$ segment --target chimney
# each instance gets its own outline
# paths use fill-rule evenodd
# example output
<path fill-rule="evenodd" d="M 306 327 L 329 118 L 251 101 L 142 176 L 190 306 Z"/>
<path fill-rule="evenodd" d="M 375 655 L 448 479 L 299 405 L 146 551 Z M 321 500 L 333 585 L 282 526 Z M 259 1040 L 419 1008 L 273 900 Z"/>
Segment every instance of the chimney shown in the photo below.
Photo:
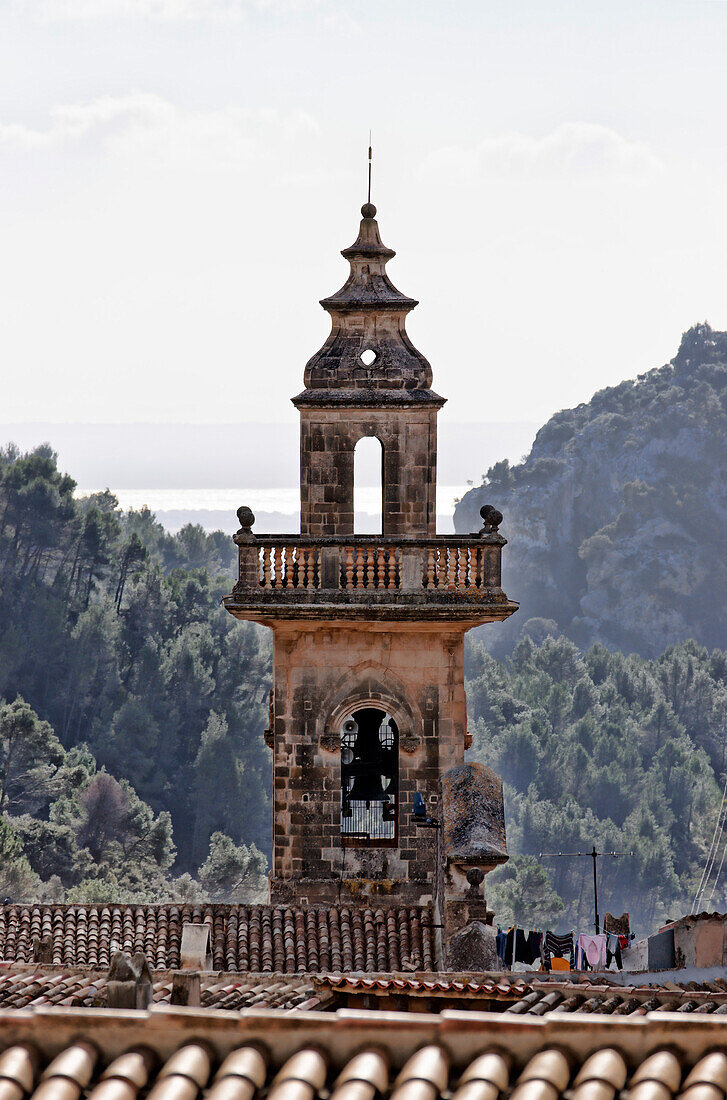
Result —
<path fill-rule="evenodd" d="M 33 955 L 33 962 L 40 963 L 52 964 L 53 960 L 53 947 L 52 936 L 49 932 L 44 937 L 34 936 L 32 941 Z"/>
<path fill-rule="evenodd" d="M 178 1006 L 199 1007 L 201 1003 L 201 985 L 199 972 L 190 970 L 175 971 L 173 978 L 170 1004 Z"/>
<path fill-rule="evenodd" d="M 212 969 L 212 961 L 210 947 L 210 929 L 208 924 L 203 924 L 183 923 L 180 953 L 181 957 L 180 964 L 182 970 L 193 970 L 208 971 Z"/>
<path fill-rule="evenodd" d="M 117 952 L 112 959 L 106 986 L 107 1008 L 148 1009 L 153 1002 L 153 985 L 151 979 L 151 974 L 146 957 L 143 953 L 138 953 L 131 957 L 123 952 Z"/>

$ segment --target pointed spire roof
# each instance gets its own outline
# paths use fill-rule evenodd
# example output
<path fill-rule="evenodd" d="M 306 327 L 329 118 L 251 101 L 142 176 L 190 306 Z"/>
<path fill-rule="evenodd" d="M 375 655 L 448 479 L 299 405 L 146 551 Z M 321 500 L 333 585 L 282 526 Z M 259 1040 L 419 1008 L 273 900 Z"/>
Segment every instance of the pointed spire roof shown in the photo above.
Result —
<path fill-rule="evenodd" d="M 362 218 L 357 239 L 351 247 L 342 250 L 341 255 L 350 262 L 350 274 L 344 286 L 335 294 L 320 302 L 325 310 L 368 309 L 386 307 L 390 309 L 402 309 L 408 312 L 417 305 L 417 301 L 402 294 L 392 283 L 385 269 L 386 263 L 396 255 L 395 251 L 385 246 L 381 241 L 378 224 L 375 219 L 376 208 L 373 204 L 367 203 L 361 208 Z"/>
<path fill-rule="evenodd" d="M 362 218 L 356 242 L 341 253 L 351 266 L 348 278 L 341 290 L 319 302 L 331 316 L 332 330 L 326 342 L 307 364 L 304 377 L 306 389 L 294 399 L 294 405 L 325 404 L 346 405 L 432 403 L 443 404 L 445 400 L 431 391 L 432 371 L 428 361 L 412 344 L 405 330 L 405 316 L 419 303 L 400 292 L 392 283 L 385 266 L 396 254 L 381 241 L 374 205 L 367 201 L 361 209 Z"/>

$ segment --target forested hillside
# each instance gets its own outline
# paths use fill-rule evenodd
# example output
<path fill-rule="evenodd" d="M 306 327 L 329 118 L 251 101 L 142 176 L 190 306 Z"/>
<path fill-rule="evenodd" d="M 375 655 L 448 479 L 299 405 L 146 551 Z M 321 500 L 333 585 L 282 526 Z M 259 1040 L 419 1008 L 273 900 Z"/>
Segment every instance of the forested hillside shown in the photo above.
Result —
<path fill-rule="evenodd" d="M 111 493 L 75 501 L 73 479 L 60 472 L 49 446 L 21 456 L 12 446 L 0 453 L 0 701 L 0 810 L 3 814 L 1 892 L 15 897 L 39 892 L 38 874 L 57 896 L 103 900 L 108 897 L 156 900 L 181 894 L 254 897 L 261 891 L 270 841 L 270 761 L 263 740 L 270 676 L 270 652 L 265 632 L 251 625 L 235 623 L 218 604 L 229 587 L 234 548 L 228 536 L 188 526 L 172 538 L 147 511 L 121 513 Z"/>
<path fill-rule="evenodd" d="M 540 852 L 604 850 L 634 852 L 634 856 L 599 861 L 601 913 L 630 911 L 634 929 L 650 932 L 662 919 L 687 913 L 702 873 L 715 826 L 727 760 L 727 652 L 704 650 L 691 641 L 670 648 L 655 660 L 611 652 L 599 643 L 582 654 L 573 643 L 562 637 L 535 645 L 528 637 L 520 641 L 508 661 L 498 663 L 475 642 L 467 652 L 469 727 L 474 739 L 470 757 L 491 765 L 505 779 L 508 846 L 516 856 L 486 879 L 487 896 L 500 921 L 531 926 L 590 931 L 593 920 L 592 864 L 590 859 L 536 859 Z M 727 870 L 721 841 L 702 905 L 723 912 L 727 906 Z"/>
<path fill-rule="evenodd" d="M 727 408 L 727 334 L 701 324 L 685 333 L 677 355 L 669 364 L 597 394 L 588 403 L 556 414 L 537 434 L 531 453 L 519 466 L 500 461 L 485 474 L 483 485 L 468 492 L 455 510 L 455 528 L 460 533 L 479 529 L 479 507 L 490 502 L 504 512 L 502 531 L 510 541 L 503 558 L 504 583 L 509 596 L 522 604 L 519 613 L 503 626 L 481 632 L 481 640 L 495 653 L 508 653 L 525 626 L 532 636 L 563 633 L 585 648 L 599 641 L 612 648 L 654 656 L 671 644 L 691 638 L 710 648 L 724 645 L 727 616 Z"/>
<path fill-rule="evenodd" d="M 15 899 L 120 900 L 262 898 L 270 833 L 270 759 L 263 741 L 271 669 L 268 635 L 263 629 L 233 621 L 218 603 L 231 584 L 235 548 L 228 537 L 189 526 L 171 538 L 148 511 L 121 513 L 109 492 L 77 502 L 72 479 L 59 471 L 49 447 L 22 456 L 9 447 L 0 458 L 0 895 Z M 583 652 L 564 636 L 535 641 L 545 628 L 532 622 L 508 659 L 497 661 L 476 640 L 467 647 L 467 681 L 472 757 L 486 762 L 504 776 L 510 863 L 487 878 L 488 898 L 502 921 L 587 929 L 592 919 L 590 861 L 537 861 L 539 851 L 600 849 L 634 851 L 634 857 L 600 864 L 602 909 L 628 910 L 640 931 L 688 907 L 705 863 L 727 767 L 727 654 L 685 640 L 653 659 L 611 651 L 600 643 Z M 727 907 L 727 894 L 721 882 L 704 897 L 711 907 Z"/>

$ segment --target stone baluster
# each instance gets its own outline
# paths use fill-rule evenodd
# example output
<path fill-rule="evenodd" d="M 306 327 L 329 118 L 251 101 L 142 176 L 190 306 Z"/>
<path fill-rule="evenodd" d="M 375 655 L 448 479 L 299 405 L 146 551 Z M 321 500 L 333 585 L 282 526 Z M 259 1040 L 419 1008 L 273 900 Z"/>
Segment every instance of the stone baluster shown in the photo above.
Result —
<path fill-rule="evenodd" d="M 273 551 L 273 564 L 274 574 L 273 585 L 276 589 L 282 587 L 282 581 L 281 548 L 277 545 Z"/>
<path fill-rule="evenodd" d="M 396 575 L 397 563 L 397 556 L 398 552 L 397 548 L 389 547 L 388 554 L 387 589 L 395 589 L 397 586 L 397 579 Z"/>
<path fill-rule="evenodd" d="M 470 550 L 472 564 L 471 585 L 475 589 L 478 595 L 484 587 L 483 566 L 484 568 L 484 548 L 477 546 Z"/>
<path fill-rule="evenodd" d="M 468 572 L 469 568 L 469 552 L 467 547 L 462 546 L 458 548 L 459 563 L 458 580 L 458 586 L 460 590 L 466 590 L 469 586 Z"/>
<path fill-rule="evenodd" d="M 429 547 L 426 551 L 426 588 L 431 589 L 436 588 L 436 575 L 437 567 L 436 556 L 437 552 L 435 547 Z"/>
<path fill-rule="evenodd" d="M 376 552 L 377 558 L 377 565 L 376 572 L 375 587 L 380 588 L 386 588 L 386 574 L 385 551 L 383 546 L 380 546 Z"/>
<path fill-rule="evenodd" d="M 363 547 L 358 547 L 356 551 L 355 580 L 355 588 L 360 589 L 364 588 L 365 560 L 364 551 Z"/>
<path fill-rule="evenodd" d="M 366 552 L 366 586 L 368 589 L 372 589 L 376 587 L 375 569 L 375 549 L 372 547 L 367 547 Z"/>
<path fill-rule="evenodd" d="M 448 560 L 446 547 L 437 547 L 435 550 L 436 574 L 436 584 L 437 588 L 442 589 L 446 587 L 447 581 L 447 574 Z"/>
<path fill-rule="evenodd" d="M 457 570 L 457 549 L 451 545 L 448 550 L 447 586 L 449 590 L 456 590 Z"/>
<path fill-rule="evenodd" d="M 350 547 L 346 547 L 345 582 L 345 589 L 352 589 L 354 586 L 354 548 L 349 546 Z"/>

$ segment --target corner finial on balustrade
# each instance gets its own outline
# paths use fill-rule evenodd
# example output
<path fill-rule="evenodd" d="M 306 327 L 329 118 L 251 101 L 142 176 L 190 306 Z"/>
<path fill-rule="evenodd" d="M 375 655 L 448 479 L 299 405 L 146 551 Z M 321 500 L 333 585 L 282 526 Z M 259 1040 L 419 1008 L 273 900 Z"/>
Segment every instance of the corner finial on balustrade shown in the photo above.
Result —
<path fill-rule="evenodd" d="M 499 525 L 503 520 L 503 514 L 492 505 L 486 504 L 480 510 L 480 514 L 483 520 L 483 526 L 479 533 L 480 535 L 493 534 L 498 532 Z"/>
<path fill-rule="evenodd" d="M 233 536 L 233 541 L 238 545 L 255 541 L 255 536 L 252 532 L 252 527 L 255 521 L 255 515 L 249 507 L 245 506 L 241 506 L 237 511 L 237 516 L 240 524 L 240 528 Z"/>

